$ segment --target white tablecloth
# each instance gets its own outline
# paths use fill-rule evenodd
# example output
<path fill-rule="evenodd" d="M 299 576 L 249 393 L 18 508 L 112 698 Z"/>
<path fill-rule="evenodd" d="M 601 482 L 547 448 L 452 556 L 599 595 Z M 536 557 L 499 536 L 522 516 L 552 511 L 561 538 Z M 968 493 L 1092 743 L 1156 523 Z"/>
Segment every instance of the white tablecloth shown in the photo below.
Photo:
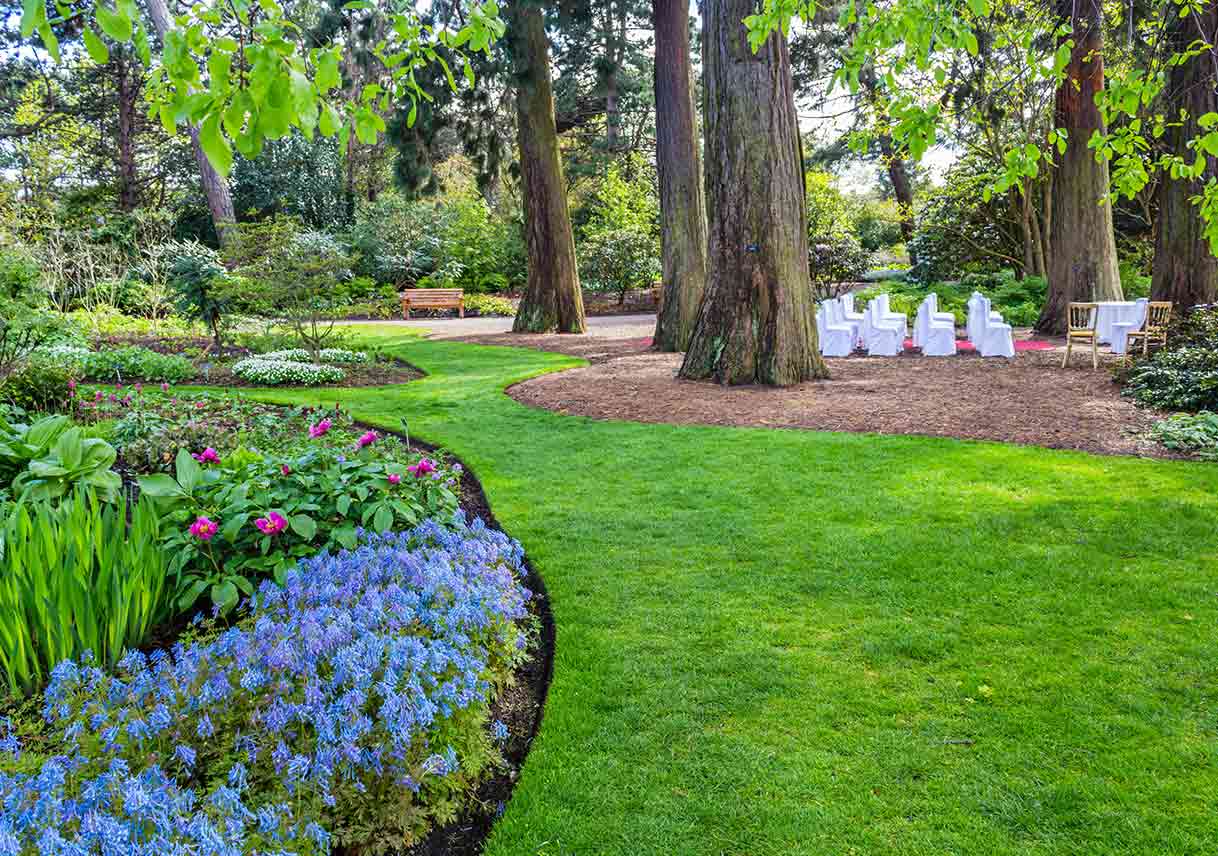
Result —
<path fill-rule="evenodd" d="M 1111 301 L 1098 303 L 1096 312 L 1095 327 L 1099 343 L 1113 343 L 1113 324 L 1120 322 L 1124 322 L 1136 324 L 1138 320 L 1138 304 L 1134 302 L 1120 302 Z M 1123 353 L 1125 343 L 1123 337 L 1121 342 L 1113 344 L 1118 345 Z M 1131 330 L 1139 328 L 1132 326 Z"/>

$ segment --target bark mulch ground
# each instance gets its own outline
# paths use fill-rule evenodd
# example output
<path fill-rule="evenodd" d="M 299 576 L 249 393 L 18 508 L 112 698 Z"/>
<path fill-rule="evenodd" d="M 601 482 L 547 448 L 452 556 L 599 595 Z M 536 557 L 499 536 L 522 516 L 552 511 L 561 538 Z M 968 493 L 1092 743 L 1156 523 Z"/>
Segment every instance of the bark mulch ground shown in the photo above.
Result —
<path fill-rule="evenodd" d="M 649 340 L 584 340 L 555 336 L 503 336 L 487 344 L 510 344 L 585 356 L 593 366 L 544 376 L 511 387 L 508 394 L 524 404 L 568 414 L 655 423 L 749 426 L 936 436 L 999 441 L 1110 454 L 1180 457 L 1150 441 L 1145 434 L 1159 414 L 1136 407 L 1121 395 L 1104 364 L 1096 372 L 1077 355 L 1069 368 L 1060 369 L 1060 350 L 1022 352 L 1012 361 L 961 354 L 941 359 L 909 354 L 893 358 L 854 357 L 828 360 L 833 379 L 784 389 L 753 387 L 725 388 L 712 383 L 677 380 L 681 356 L 647 351 Z M 1111 367 L 1116 359 L 1108 355 L 1104 362 Z"/>

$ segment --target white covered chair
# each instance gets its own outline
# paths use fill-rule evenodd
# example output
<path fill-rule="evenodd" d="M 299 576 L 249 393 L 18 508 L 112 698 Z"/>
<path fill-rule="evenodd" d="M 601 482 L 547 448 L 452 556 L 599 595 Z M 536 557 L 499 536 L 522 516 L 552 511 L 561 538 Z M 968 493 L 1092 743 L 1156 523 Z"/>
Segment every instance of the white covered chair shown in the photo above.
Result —
<path fill-rule="evenodd" d="M 1127 341 L 1129 333 L 1141 330 L 1147 321 L 1149 298 L 1139 298 L 1135 300 L 1137 311 L 1133 321 L 1120 321 L 1112 323 L 1111 352 L 1117 354 L 1123 354 L 1127 352 Z"/>
<path fill-rule="evenodd" d="M 881 293 L 875 300 L 879 303 L 881 320 L 891 323 L 898 322 L 903 339 L 909 337 L 909 328 L 907 316 L 902 313 L 898 313 L 891 311 L 888 293 Z"/>
<path fill-rule="evenodd" d="M 848 312 L 842 300 L 836 299 L 823 301 L 821 305 L 826 309 L 826 323 L 849 326 L 852 333 L 852 347 L 857 347 L 862 340 L 863 322 L 863 313 Z"/>
<path fill-rule="evenodd" d="M 1002 356 L 1010 358 L 1016 356 L 1013 341 L 1013 333 L 1011 325 L 1002 321 L 1002 317 L 999 313 L 992 311 L 990 302 L 988 298 L 982 297 L 979 309 L 980 319 L 980 342 L 974 342 L 982 357 Z"/>
<path fill-rule="evenodd" d="M 864 312 L 860 311 L 855 311 L 854 304 L 854 297 L 853 293 L 848 292 L 839 296 L 837 300 L 841 308 L 841 317 L 844 322 L 854 324 L 857 331 L 857 336 L 856 343 L 861 343 L 864 324 Z"/>
<path fill-rule="evenodd" d="M 902 353 L 905 335 L 899 321 L 884 318 L 877 298 L 869 302 L 865 315 L 863 337 L 868 354 L 874 356 L 895 356 Z"/>
<path fill-rule="evenodd" d="M 954 314 L 936 312 L 937 304 L 936 296 L 932 293 L 926 297 L 919 306 L 914 325 L 914 345 L 921 348 L 924 356 L 940 356 L 955 355 L 956 349 Z"/>
<path fill-rule="evenodd" d="M 924 339 L 929 324 L 933 322 L 947 323 L 951 325 L 954 339 L 955 316 L 951 313 L 939 312 L 937 308 L 937 294 L 931 291 L 920 305 L 915 320 L 912 338 L 914 347 L 923 347 Z"/>
<path fill-rule="evenodd" d="M 837 323 L 831 320 L 829 306 L 834 301 L 823 301 L 816 313 L 816 321 L 819 347 L 822 355 L 832 357 L 843 357 L 848 356 L 852 353 L 855 342 L 855 331 L 850 325 Z"/>
<path fill-rule="evenodd" d="M 1003 319 L 999 313 L 988 310 L 988 314 L 983 314 L 982 306 L 989 306 L 989 301 L 980 292 L 974 291 L 967 302 L 968 312 L 966 326 L 966 334 L 969 341 L 980 349 L 980 341 L 984 333 L 985 324 L 986 320 L 1002 323 Z"/>

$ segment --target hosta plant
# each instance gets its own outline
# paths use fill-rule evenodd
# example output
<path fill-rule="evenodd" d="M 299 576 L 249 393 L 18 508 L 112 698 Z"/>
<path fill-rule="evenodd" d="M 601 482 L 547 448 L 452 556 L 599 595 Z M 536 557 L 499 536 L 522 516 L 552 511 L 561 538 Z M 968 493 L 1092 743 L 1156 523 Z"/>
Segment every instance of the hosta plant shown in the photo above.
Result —
<path fill-rule="evenodd" d="M 116 449 L 102 439 L 86 436 L 80 427 L 72 427 L 61 433 L 47 453 L 29 461 L 26 469 L 17 475 L 12 484 L 13 493 L 32 499 L 51 499 L 63 496 L 74 487 L 81 486 L 89 488 L 104 500 L 115 500 L 121 487 L 121 477 L 111 469 L 116 459 Z"/>
<path fill-rule="evenodd" d="M 0 414 L 0 484 L 8 484 L 15 475 L 25 469 L 31 461 L 45 456 L 61 435 L 71 427 L 72 423 L 68 417 L 60 415 L 44 417 L 28 424 L 7 421 Z"/>

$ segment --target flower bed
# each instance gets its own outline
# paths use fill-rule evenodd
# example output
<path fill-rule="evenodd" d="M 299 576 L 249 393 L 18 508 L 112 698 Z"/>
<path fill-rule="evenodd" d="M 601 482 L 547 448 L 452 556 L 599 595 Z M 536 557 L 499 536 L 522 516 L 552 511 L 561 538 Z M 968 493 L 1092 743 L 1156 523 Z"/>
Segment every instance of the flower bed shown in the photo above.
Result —
<path fill-rule="evenodd" d="M 273 360 L 262 358 L 251 358 L 237 362 L 232 367 L 232 372 L 238 378 L 253 383 L 271 386 L 289 384 L 308 386 L 341 382 L 345 376 L 343 370 L 334 366 L 287 360 Z"/>
<path fill-rule="evenodd" d="M 435 822 L 452 817 L 462 798 L 499 754 L 491 735 L 505 736 L 501 726 L 488 728 L 490 699 L 521 659 L 526 643 L 522 555 L 518 543 L 459 517 L 451 529 L 430 522 L 406 533 L 370 537 L 355 550 L 303 560 L 286 578 L 284 588 L 264 583 L 237 627 L 145 657 L 132 652 L 112 676 L 86 661 L 60 664 L 45 695 L 46 745 L 35 758 L 23 758 L 12 734 L 0 734 L 0 853 L 34 852 L 51 841 L 59 853 L 75 846 L 105 852 L 240 852 L 327 853 L 331 844 L 376 852 L 412 846 Z"/>
<path fill-rule="evenodd" d="M 340 348 L 324 348 L 319 351 L 320 362 L 330 364 L 356 364 L 369 362 L 368 353 Z M 275 351 L 260 355 L 256 359 L 279 361 L 283 360 L 312 363 L 312 355 L 304 348 L 294 348 Z"/>

